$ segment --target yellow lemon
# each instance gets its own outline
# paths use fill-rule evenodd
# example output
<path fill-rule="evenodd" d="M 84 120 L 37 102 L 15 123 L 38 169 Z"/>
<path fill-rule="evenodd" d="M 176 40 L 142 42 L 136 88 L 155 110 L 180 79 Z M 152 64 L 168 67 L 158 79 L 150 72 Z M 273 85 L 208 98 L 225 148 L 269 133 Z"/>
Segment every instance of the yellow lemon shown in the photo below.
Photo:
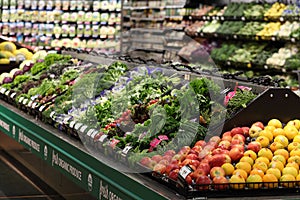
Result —
<path fill-rule="evenodd" d="M 285 136 L 285 133 L 283 129 L 281 128 L 277 128 L 272 131 L 273 135 L 273 137 L 275 137 L 279 135 L 281 135 Z"/>
<path fill-rule="evenodd" d="M 283 128 L 286 136 L 289 140 L 293 140 L 296 135 L 298 135 L 298 129 L 293 125 L 287 125 Z"/>
<path fill-rule="evenodd" d="M 297 170 L 293 167 L 285 167 L 284 169 L 283 167 L 282 174 L 283 175 L 290 174 L 294 176 L 296 178 L 298 174 L 298 170 Z"/>
<path fill-rule="evenodd" d="M 284 156 L 282 155 L 274 155 L 272 159 L 272 161 L 277 161 L 277 160 L 281 162 L 282 162 L 283 166 L 284 165 L 286 164 L 286 160 Z"/>
<path fill-rule="evenodd" d="M 274 138 L 274 142 L 281 142 L 279 143 L 283 144 L 284 147 L 287 147 L 289 143 L 288 138 L 282 135 L 279 135 Z"/>
<path fill-rule="evenodd" d="M 269 168 L 266 172 L 266 174 L 272 174 L 276 176 L 278 180 L 281 176 L 281 171 L 277 168 Z"/>
<path fill-rule="evenodd" d="M 269 126 L 273 126 L 277 128 L 282 128 L 282 124 L 280 120 L 276 119 L 271 119 L 268 123 L 267 125 Z"/>

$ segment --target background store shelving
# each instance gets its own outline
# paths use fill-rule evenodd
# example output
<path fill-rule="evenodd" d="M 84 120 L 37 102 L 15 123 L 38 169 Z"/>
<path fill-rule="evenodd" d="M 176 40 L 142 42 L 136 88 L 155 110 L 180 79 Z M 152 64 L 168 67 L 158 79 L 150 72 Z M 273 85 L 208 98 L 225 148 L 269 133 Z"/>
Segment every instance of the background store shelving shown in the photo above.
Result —
<path fill-rule="evenodd" d="M 2 35 L 8 36 L 13 40 L 33 48 L 54 48 L 67 47 L 84 49 L 99 48 L 109 52 L 114 52 L 119 51 L 120 46 L 119 39 L 119 33 L 121 29 L 121 1 L 79 1 L 75 0 L 69 1 L 37 1 L 13 0 L 11 1 L 2 1 L 1 18 L 1 22 L 0 27 Z"/>

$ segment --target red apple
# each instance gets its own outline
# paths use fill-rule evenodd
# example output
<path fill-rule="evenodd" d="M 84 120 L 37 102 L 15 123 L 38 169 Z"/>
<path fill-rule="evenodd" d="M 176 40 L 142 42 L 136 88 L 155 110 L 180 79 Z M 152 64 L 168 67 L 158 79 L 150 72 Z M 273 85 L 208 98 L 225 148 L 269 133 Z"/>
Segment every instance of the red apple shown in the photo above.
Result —
<path fill-rule="evenodd" d="M 171 162 L 172 158 L 172 156 L 170 155 L 165 155 L 161 158 L 164 160 L 168 160 L 166 161 Z"/>
<path fill-rule="evenodd" d="M 179 169 L 179 166 L 176 164 L 168 164 L 166 167 L 165 173 L 168 175 L 170 174 L 170 172 L 176 169 Z"/>
<path fill-rule="evenodd" d="M 179 152 L 183 152 L 184 154 L 188 154 L 191 149 L 189 146 L 183 146 L 180 150 Z"/>
<path fill-rule="evenodd" d="M 199 160 L 192 160 L 190 163 L 190 165 L 195 167 L 196 168 L 199 166 L 200 162 Z"/>
<path fill-rule="evenodd" d="M 213 179 L 214 189 L 219 190 L 221 190 L 228 189 L 229 185 L 228 183 L 230 182 L 226 179 L 227 178 L 223 176 L 219 176 L 214 178 Z"/>
<path fill-rule="evenodd" d="M 179 165 L 181 167 L 186 166 L 184 165 L 189 165 L 192 160 L 190 159 L 186 159 L 182 161 Z"/>
<path fill-rule="evenodd" d="M 201 169 L 197 169 L 192 173 L 191 177 L 192 175 L 193 180 L 196 180 L 199 176 L 204 175 L 209 175 L 206 173 Z"/>
<path fill-rule="evenodd" d="M 231 142 L 231 146 L 236 145 L 244 145 L 244 142 L 238 139 L 233 139 Z"/>
<path fill-rule="evenodd" d="M 155 155 L 153 156 L 152 156 L 151 160 L 152 158 L 152 160 L 157 162 L 158 164 L 160 160 L 162 160 L 163 157 L 160 155 Z"/>
<path fill-rule="evenodd" d="M 200 152 L 199 151 L 199 156 L 198 154 L 199 159 L 203 159 L 208 155 L 209 155 L 211 151 L 212 150 L 204 149 Z"/>
<path fill-rule="evenodd" d="M 148 166 L 151 161 L 151 158 L 149 157 L 144 157 L 140 160 L 140 164 L 144 166 Z"/>
<path fill-rule="evenodd" d="M 250 142 L 247 146 L 247 149 L 250 150 L 254 151 L 256 153 L 260 152 L 259 151 L 262 147 L 260 143 L 256 141 L 254 141 Z"/>
<path fill-rule="evenodd" d="M 164 156 L 168 156 L 167 155 L 172 157 L 177 153 L 173 150 L 167 150 L 164 154 Z"/>
<path fill-rule="evenodd" d="M 247 127 L 242 127 L 244 136 L 247 137 L 249 136 L 249 129 L 251 128 Z"/>
<path fill-rule="evenodd" d="M 218 145 L 218 143 L 211 141 L 212 142 L 209 141 L 203 149 L 211 150 L 217 147 Z"/>
<path fill-rule="evenodd" d="M 197 170 L 201 170 L 200 171 L 204 173 L 202 174 L 208 175 L 208 173 L 209 173 L 211 168 L 209 164 L 210 163 L 202 162 L 198 165 L 198 166 Z"/>
<path fill-rule="evenodd" d="M 172 170 L 169 174 L 169 178 L 175 181 L 177 181 L 179 170 L 180 169 L 176 169 Z"/>
<path fill-rule="evenodd" d="M 208 190 L 211 183 L 213 182 L 211 180 L 208 176 L 202 175 L 200 176 L 196 179 L 196 183 L 198 187 L 197 188 L 197 189 L 202 190 Z"/>
<path fill-rule="evenodd" d="M 215 148 L 217 149 L 213 149 L 211 152 L 212 155 L 221 154 L 222 153 L 222 149 L 220 148 Z"/>
<path fill-rule="evenodd" d="M 168 165 L 169 163 L 169 161 L 164 159 L 163 159 L 159 161 L 159 164 Z"/>
<path fill-rule="evenodd" d="M 180 162 L 176 159 L 171 158 L 173 159 L 170 161 L 170 164 L 174 164 L 179 165 Z"/>
<path fill-rule="evenodd" d="M 223 132 L 222 137 L 227 136 L 231 136 L 231 131 L 228 131 L 224 133 Z"/>
<path fill-rule="evenodd" d="M 227 154 L 230 152 L 228 150 L 219 148 L 217 148 L 212 151 L 212 155 L 221 154 Z"/>
<path fill-rule="evenodd" d="M 244 144 L 235 144 L 231 146 L 231 149 L 236 148 L 237 148 L 241 151 L 244 152 L 245 151 L 245 147 Z"/>
<path fill-rule="evenodd" d="M 153 171 L 158 172 L 156 173 L 164 174 L 166 170 L 166 165 L 158 163 L 159 164 L 157 164 L 154 166 Z"/>
<path fill-rule="evenodd" d="M 225 172 L 223 168 L 221 167 L 215 167 L 211 168 L 210 172 L 210 176 L 212 179 L 218 176 L 225 176 Z"/>
<path fill-rule="evenodd" d="M 262 122 L 259 121 L 254 123 L 253 122 L 252 126 L 257 126 L 261 128 L 263 131 L 264 127 L 264 126 Z"/>
<path fill-rule="evenodd" d="M 192 185 L 192 181 L 193 181 L 192 177 L 192 173 L 188 175 L 185 179 L 185 180 L 188 185 Z"/>
<path fill-rule="evenodd" d="M 222 140 L 221 139 L 219 136 L 214 136 L 210 138 L 209 141 L 209 142 L 213 142 L 218 143 Z"/>
<path fill-rule="evenodd" d="M 232 138 L 232 136 L 228 135 L 222 137 L 222 141 L 227 141 L 231 142 Z"/>
<path fill-rule="evenodd" d="M 201 161 L 202 162 L 208 162 L 208 163 L 212 160 L 213 156 L 214 155 L 209 154 L 205 156 Z"/>
<path fill-rule="evenodd" d="M 236 127 L 234 128 L 230 131 L 231 133 L 231 135 L 232 137 L 236 135 L 237 134 L 243 134 L 243 129 L 240 127 Z"/>
<path fill-rule="evenodd" d="M 201 150 L 202 152 L 202 147 L 200 146 L 194 146 L 191 150 L 195 151 L 195 153 L 196 151 L 198 155 L 200 152 Z"/>
<path fill-rule="evenodd" d="M 238 148 L 233 148 L 229 151 L 229 155 L 232 161 L 236 162 L 237 161 L 242 157 L 243 157 L 244 151 L 242 151 Z"/>
<path fill-rule="evenodd" d="M 217 155 L 213 155 L 211 161 L 209 163 L 210 167 L 214 167 L 218 166 L 219 167 L 223 165 L 224 163 L 229 162 L 231 161 L 229 156 L 225 154 L 215 154 Z"/>
<path fill-rule="evenodd" d="M 224 140 L 222 141 L 218 144 L 218 146 L 219 148 L 229 150 L 231 145 L 230 141 Z"/>
<path fill-rule="evenodd" d="M 235 139 L 240 140 L 244 142 L 245 142 L 245 136 L 240 134 L 237 134 L 233 136 L 232 139 L 233 140 L 237 140 Z"/>
<path fill-rule="evenodd" d="M 203 147 L 207 144 L 206 143 L 204 140 L 200 140 L 196 142 L 194 146 L 198 146 Z"/>
<path fill-rule="evenodd" d="M 192 153 L 193 154 L 188 154 L 186 157 L 186 159 L 197 160 L 198 160 L 198 156 L 196 154 Z"/>
<path fill-rule="evenodd" d="M 181 154 L 175 154 L 172 158 L 172 159 L 171 163 L 173 160 L 178 160 L 176 161 L 180 162 L 185 159 L 186 156 Z"/>

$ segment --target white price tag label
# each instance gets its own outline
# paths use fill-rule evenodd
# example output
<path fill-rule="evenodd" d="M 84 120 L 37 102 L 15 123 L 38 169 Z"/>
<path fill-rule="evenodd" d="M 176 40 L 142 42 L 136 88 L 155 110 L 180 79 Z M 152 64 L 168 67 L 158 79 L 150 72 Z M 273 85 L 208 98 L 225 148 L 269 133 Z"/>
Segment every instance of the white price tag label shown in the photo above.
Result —
<path fill-rule="evenodd" d="M 0 92 L 3 94 L 5 93 L 6 89 L 5 88 L 1 88 Z"/>
<path fill-rule="evenodd" d="M 39 103 L 35 102 L 34 102 L 31 107 L 34 109 L 37 105 Z"/>
<path fill-rule="evenodd" d="M 20 97 L 18 102 L 21 103 L 24 99 L 24 97 Z"/>
<path fill-rule="evenodd" d="M 77 123 L 74 127 L 75 130 L 78 130 L 82 125 L 82 123 Z"/>
<path fill-rule="evenodd" d="M 45 106 L 46 105 L 44 105 L 40 107 L 39 110 L 41 112 L 44 110 Z"/>
<path fill-rule="evenodd" d="M 70 124 L 70 128 L 73 128 L 76 122 L 77 121 L 71 121 Z"/>
<path fill-rule="evenodd" d="M 63 123 L 65 123 L 65 124 L 72 118 L 70 117 L 66 117 L 63 119 Z"/>
<path fill-rule="evenodd" d="M 16 94 L 15 92 L 13 93 L 12 93 L 10 97 L 13 98 L 17 95 Z"/>
<path fill-rule="evenodd" d="M 233 38 L 236 39 L 237 39 L 237 35 L 233 35 Z"/>
<path fill-rule="evenodd" d="M 84 133 L 84 132 L 87 128 L 87 126 L 85 125 L 80 128 L 80 132 Z"/>
<path fill-rule="evenodd" d="M 281 17 L 278 19 L 282 22 L 285 20 L 283 19 L 285 18 Z"/>
<path fill-rule="evenodd" d="M 186 165 L 187 166 L 183 166 L 179 171 L 179 175 L 185 179 L 190 173 L 192 173 L 193 170 L 188 166 Z"/>
<path fill-rule="evenodd" d="M 34 101 L 30 101 L 28 104 L 29 107 L 31 107 L 31 106 L 33 102 Z"/>
<path fill-rule="evenodd" d="M 131 150 L 129 149 L 132 149 L 132 146 L 126 146 L 122 151 L 123 154 L 129 154 L 127 153 Z"/>
<path fill-rule="evenodd" d="M 99 132 L 95 130 L 90 136 L 93 140 L 94 138 L 98 133 Z"/>
<path fill-rule="evenodd" d="M 227 61 L 227 65 L 231 65 L 231 62 L 229 61 Z"/>
<path fill-rule="evenodd" d="M 274 37 L 272 37 L 271 40 L 274 41 L 277 39 Z"/>
<path fill-rule="evenodd" d="M 50 114 L 50 118 L 54 118 L 53 117 L 55 113 L 55 111 L 52 111 Z"/>
<path fill-rule="evenodd" d="M 87 136 L 91 136 L 91 135 L 94 131 L 94 129 L 90 129 L 87 133 Z"/>
<path fill-rule="evenodd" d="M 102 142 L 109 136 L 105 134 L 103 135 L 99 138 L 99 141 Z"/>
<path fill-rule="evenodd" d="M 28 101 L 28 99 L 24 99 L 22 103 L 24 104 L 22 105 L 26 105 L 26 104 Z"/>
<path fill-rule="evenodd" d="M 221 19 L 223 21 L 226 19 L 222 16 Z"/>
<path fill-rule="evenodd" d="M 10 92 L 10 90 L 9 90 L 5 92 L 5 95 L 8 96 Z"/>
<path fill-rule="evenodd" d="M 241 20 L 244 21 L 245 21 L 245 17 L 241 17 Z"/>
<path fill-rule="evenodd" d="M 206 20 L 206 16 L 203 16 L 203 20 Z"/>

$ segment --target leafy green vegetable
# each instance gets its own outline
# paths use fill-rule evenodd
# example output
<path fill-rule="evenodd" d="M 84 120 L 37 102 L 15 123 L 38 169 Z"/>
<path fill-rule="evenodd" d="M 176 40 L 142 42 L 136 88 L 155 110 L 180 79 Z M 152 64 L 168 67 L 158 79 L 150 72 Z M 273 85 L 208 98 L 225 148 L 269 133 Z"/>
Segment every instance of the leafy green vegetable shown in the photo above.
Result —
<path fill-rule="evenodd" d="M 28 75 L 20 75 L 16 76 L 13 82 L 14 85 L 17 85 L 28 80 L 29 78 L 30 80 L 30 76 Z"/>
<path fill-rule="evenodd" d="M 233 116 L 231 115 L 246 107 L 248 103 L 252 101 L 257 95 L 250 91 L 246 90 L 237 90 L 235 96 L 229 100 L 227 107 L 228 115 L 228 117 Z"/>

